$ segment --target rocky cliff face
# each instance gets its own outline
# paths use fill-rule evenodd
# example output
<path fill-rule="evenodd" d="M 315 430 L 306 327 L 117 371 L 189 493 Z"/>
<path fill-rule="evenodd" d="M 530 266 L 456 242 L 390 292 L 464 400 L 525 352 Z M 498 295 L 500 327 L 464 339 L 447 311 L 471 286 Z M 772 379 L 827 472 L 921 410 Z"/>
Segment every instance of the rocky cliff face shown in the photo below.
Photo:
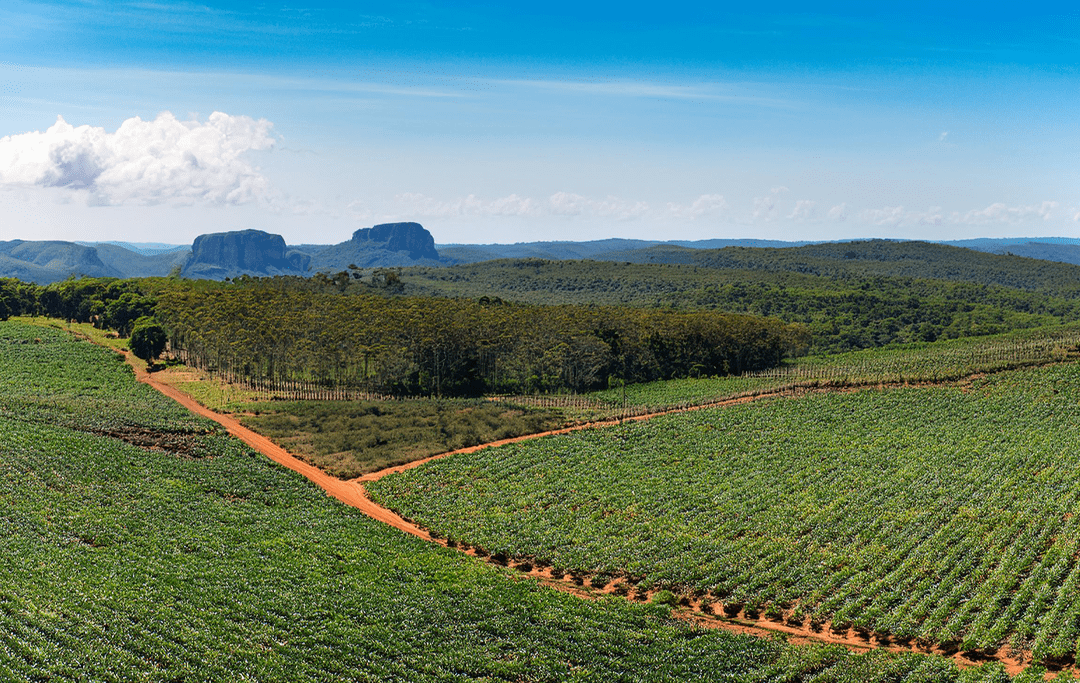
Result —
<path fill-rule="evenodd" d="M 438 261 L 439 255 L 435 248 L 433 236 L 419 224 L 414 222 L 402 222 L 398 223 L 379 224 L 371 228 L 358 229 L 352 236 L 352 241 L 368 248 L 396 252 L 407 252 L 410 258 L 414 260 L 429 259 Z"/>
<path fill-rule="evenodd" d="M 297 252 L 287 252 L 283 237 L 256 230 L 244 230 L 234 232 L 216 233 L 201 235 L 194 240 L 192 254 L 181 273 L 186 277 L 216 279 L 244 274 L 257 275 L 305 275 L 311 256 Z"/>
<path fill-rule="evenodd" d="M 417 222 L 403 222 L 378 225 L 357 230 L 349 241 L 325 248 L 312 258 L 311 267 L 313 271 L 333 272 L 343 270 L 349 265 L 356 265 L 361 268 L 425 265 L 442 265 L 431 234 Z"/>

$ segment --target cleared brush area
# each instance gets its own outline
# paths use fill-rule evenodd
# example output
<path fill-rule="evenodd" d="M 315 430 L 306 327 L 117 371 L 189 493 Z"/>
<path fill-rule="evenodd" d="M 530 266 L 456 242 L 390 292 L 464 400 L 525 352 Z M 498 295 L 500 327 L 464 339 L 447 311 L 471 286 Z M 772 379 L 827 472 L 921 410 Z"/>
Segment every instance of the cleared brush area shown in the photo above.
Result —
<path fill-rule="evenodd" d="M 557 428 L 567 424 L 568 417 L 559 409 L 537 408 L 479 399 L 415 399 L 404 401 L 347 401 L 264 402 L 247 405 L 237 416 L 244 425 L 262 434 L 331 475 L 346 479 L 455 449 Z"/>

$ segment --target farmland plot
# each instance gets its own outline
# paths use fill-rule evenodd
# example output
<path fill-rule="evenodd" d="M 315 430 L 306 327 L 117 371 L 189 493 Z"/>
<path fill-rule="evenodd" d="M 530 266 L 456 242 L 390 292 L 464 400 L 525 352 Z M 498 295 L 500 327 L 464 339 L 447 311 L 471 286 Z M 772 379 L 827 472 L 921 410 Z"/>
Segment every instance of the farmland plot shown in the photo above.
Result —
<path fill-rule="evenodd" d="M 1080 630 L 1080 488 L 1080 367 L 1062 365 L 993 375 L 965 387 L 923 387 L 775 399 L 741 406 L 661 417 L 645 422 L 548 438 L 447 458 L 367 485 L 374 499 L 434 531 L 493 552 L 529 558 L 568 571 L 624 576 L 648 586 L 669 588 L 760 611 L 782 612 L 790 620 L 857 628 L 895 637 L 993 651 L 1004 646 L 1030 652 L 1039 661 L 1069 661 L 1075 656 Z"/>
<path fill-rule="evenodd" d="M 437 548 L 379 524 L 330 499 L 310 483 L 257 455 L 137 383 L 111 353 L 61 335 L 0 323 L 0 648 L 0 681 L 442 681 L 465 680 L 593 681 L 688 680 L 744 681 L 879 680 L 961 681 L 1002 680 L 1000 666 L 961 671 L 944 658 L 879 652 L 857 655 L 835 647 L 803 647 L 697 628 L 671 620 L 665 608 L 636 606 L 618 598 L 595 603 L 549 590 L 452 551 Z M 182 432 L 209 443 L 197 457 L 161 446 L 139 447 L 96 432 L 103 427 Z"/>

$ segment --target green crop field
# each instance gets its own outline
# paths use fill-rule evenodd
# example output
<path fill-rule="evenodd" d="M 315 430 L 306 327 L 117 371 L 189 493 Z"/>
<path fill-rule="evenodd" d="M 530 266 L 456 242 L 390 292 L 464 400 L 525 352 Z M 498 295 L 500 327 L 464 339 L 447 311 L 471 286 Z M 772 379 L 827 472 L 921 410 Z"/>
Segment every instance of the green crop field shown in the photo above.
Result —
<path fill-rule="evenodd" d="M 998 664 L 961 671 L 948 659 L 923 655 L 855 654 L 834 646 L 809 647 L 701 629 L 671 619 L 666 607 L 635 605 L 621 598 L 585 601 L 385 527 L 330 499 L 309 482 L 257 455 L 201 419 L 189 416 L 149 388 L 135 383 L 129 369 L 108 352 L 54 331 L 0 322 L 0 681 L 666 681 L 1007 681 Z M 204 446 L 180 451 L 138 447 L 96 431 L 182 434 Z M 1028 679 L 1040 679 L 1042 670 L 1028 669 Z"/>
<path fill-rule="evenodd" d="M 131 381 L 131 372 L 121 355 L 106 351 L 89 343 L 74 343 L 67 332 L 49 327 L 9 323 L 0 326 L 0 414 L 95 430 L 153 428 L 175 432 L 203 432 L 216 429 L 214 423 L 195 416 L 173 402 L 161 400 L 157 392 Z"/>
<path fill-rule="evenodd" d="M 903 345 L 820 356 L 804 357 L 772 370 L 739 376 L 689 378 L 634 384 L 590 393 L 583 397 L 595 402 L 594 413 L 598 415 L 641 414 L 673 408 L 707 404 L 741 396 L 752 396 L 784 389 L 813 388 L 825 386 L 853 386 L 882 383 L 948 382 L 978 374 L 1062 361 L 1076 356 L 1080 348 L 1080 327 L 1074 324 L 1041 328 L 999 335 Z"/>
<path fill-rule="evenodd" d="M 1037 661 L 1072 661 L 1080 638 L 1080 445 L 1080 366 L 1062 364 L 990 375 L 963 387 L 915 387 L 774 399 L 554 437 L 448 458 L 368 485 L 373 498 L 443 535 L 492 551 L 531 558 L 568 571 L 604 573 L 748 607 L 754 611 L 782 611 L 796 621 L 831 622 L 897 637 L 990 651 L 1000 648 L 1030 651 Z"/>

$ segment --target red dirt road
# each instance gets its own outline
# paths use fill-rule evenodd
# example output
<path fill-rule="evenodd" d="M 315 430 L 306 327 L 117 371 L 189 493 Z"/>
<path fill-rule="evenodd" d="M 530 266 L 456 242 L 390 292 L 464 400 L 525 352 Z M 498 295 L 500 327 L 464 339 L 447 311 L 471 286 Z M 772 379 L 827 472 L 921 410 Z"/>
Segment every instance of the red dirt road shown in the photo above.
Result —
<path fill-rule="evenodd" d="M 366 497 L 362 485 L 355 482 L 340 480 L 297 458 L 267 438 L 245 427 L 233 418 L 210 410 L 176 388 L 157 381 L 132 354 L 125 354 L 138 380 L 147 384 L 195 413 L 219 423 L 231 434 L 275 462 L 304 476 L 324 490 L 329 495 L 379 521 L 429 541 L 433 540 L 427 531 L 405 520 L 393 512 L 376 504 Z"/>

